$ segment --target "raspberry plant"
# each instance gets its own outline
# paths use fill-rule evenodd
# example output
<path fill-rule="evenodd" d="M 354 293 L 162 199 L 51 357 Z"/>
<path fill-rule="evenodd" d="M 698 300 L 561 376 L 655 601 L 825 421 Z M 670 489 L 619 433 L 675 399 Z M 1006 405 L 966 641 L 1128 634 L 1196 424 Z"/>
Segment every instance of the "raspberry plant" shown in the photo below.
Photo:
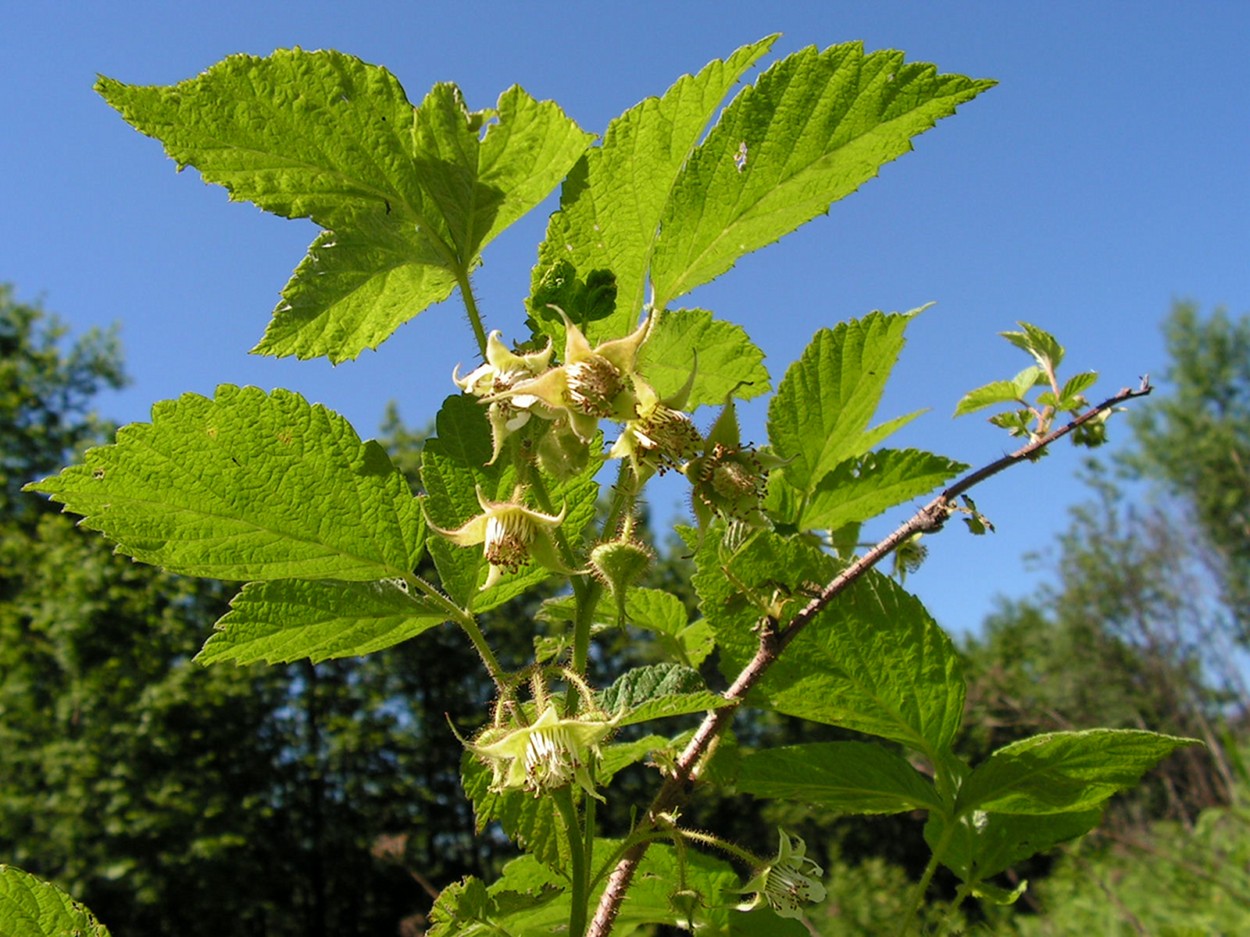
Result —
<path fill-rule="evenodd" d="M 734 403 L 770 392 L 763 354 L 740 326 L 677 301 L 844 198 L 911 147 L 910 139 L 993 85 L 850 44 L 805 49 L 775 63 L 721 105 L 775 41 L 771 36 L 717 60 L 615 118 L 597 142 L 557 107 L 512 86 L 491 109 L 470 111 L 454 84 L 437 84 L 415 108 L 389 71 L 337 52 L 279 51 L 266 58 L 236 55 L 173 87 L 141 87 L 102 77 L 97 90 L 127 121 L 237 199 L 321 226 L 254 351 L 263 355 L 351 360 L 429 308 L 457 293 L 471 328 L 457 344 L 440 309 L 412 327 L 439 330 L 453 380 L 422 455 L 421 491 L 414 493 L 383 449 L 329 410 L 288 391 L 229 386 L 156 404 L 150 423 L 129 425 L 77 465 L 27 487 L 51 496 L 134 559 L 180 573 L 245 583 L 197 658 L 206 665 L 366 655 L 450 622 L 473 644 L 497 691 L 482 730 L 464 741 L 463 784 L 482 826 L 495 821 L 524 851 L 495 882 L 457 881 L 436 900 L 431 934 L 621 934 L 659 923 L 722 934 L 804 934 L 804 913 L 825 896 L 812 845 L 781 831 L 776 856 L 754 856 L 732 842 L 733 829 L 708 834 L 683 825 L 682 805 L 710 784 L 850 814 L 924 813 L 932 859 L 914 895 L 918 907 L 939 864 L 959 877 L 961 899 L 1014 900 L 992 878 L 1024 857 L 1092 829 L 1106 800 L 1186 740 L 1140 731 L 1059 732 L 1015 742 L 973 767 L 952 751 L 966 693 L 955 649 L 915 596 L 874 567 L 893 553 L 900 575 L 923 555 L 917 541 L 959 514 L 977 531 L 987 525 L 966 492 L 987 476 L 1037 456 L 1063 435 L 1093 445 L 1111 409 L 1150 388 L 1125 390 L 1092 408 L 1082 395 L 1093 376 L 1056 377 L 1062 346 L 1031 324 L 1006 336 L 1035 359 L 1024 373 L 969 393 L 958 412 L 1006 403 L 1013 409 L 992 419 L 1028 443 L 977 472 L 940 455 L 882 444 L 917 414 L 873 421 L 914 312 L 874 313 L 821 330 L 782 376 L 768 406 L 766 446 L 742 441 Z M 637 536 L 637 505 L 653 476 L 679 472 L 689 484 L 694 523 L 679 530 L 694 558 L 699 614 L 692 620 L 675 596 L 639 585 L 652 556 Z M 561 196 L 534 265 L 524 320 L 484 324 L 470 277 L 492 239 L 559 187 Z M 541 612 L 554 629 L 522 670 L 503 668 L 478 617 L 551 579 L 564 586 Z M 858 731 L 865 739 L 746 752 L 727 744 L 736 714 L 754 707 Z M 614 624 L 653 636 L 672 658 L 591 686 L 586 668 L 597 632 Z M 595 807 L 619 795 L 612 776 L 636 761 L 656 766 L 652 801 L 633 805 L 634 825 L 614 839 L 599 834 Z M 10 870 L 0 918 L 51 929 L 83 911 Z M 878 545 L 856 547 L 863 523 L 941 488 L 941 492 Z M 677 735 L 621 730 L 676 717 L 690 721 Z M 452 366 L 477 354 L 481 363 L 463 374 Z"/>

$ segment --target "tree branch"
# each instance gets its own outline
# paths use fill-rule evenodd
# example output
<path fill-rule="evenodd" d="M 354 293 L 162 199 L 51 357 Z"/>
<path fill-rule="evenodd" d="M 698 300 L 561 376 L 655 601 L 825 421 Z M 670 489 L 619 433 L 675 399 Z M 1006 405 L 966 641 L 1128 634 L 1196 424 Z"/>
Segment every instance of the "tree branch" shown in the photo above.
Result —
<path fill-rule="evenodd" d="M 914 534 L 939 531 L 954 510 L 956 499 L 977 485 L 1018 463 L 1032 460 L 1047 447 L 1125 401 L 1150 394 L 1153 389 L 1144 377 L 1137 388 L 1126 388 L 1059 427 L 1012 452 L 960 478 L 834 578 L 809 603 L 782 626 L 768 618 L 761 624 L 759 648 L 724 695 L 739 705 L 789 643 L 836 598 Z M 708 713 L 655 796 L 640 826 L 653 826 L 659 816 L 669 813 L 684 800 L 699 762 L 732 720 L 738 707 L 734 704 Z M 615 867 L 601 897 L 596 914 L 587 931 L 587 937 L 608 937 L 633 877 L 650 843 L 644 839 L 628 849 Z"/>

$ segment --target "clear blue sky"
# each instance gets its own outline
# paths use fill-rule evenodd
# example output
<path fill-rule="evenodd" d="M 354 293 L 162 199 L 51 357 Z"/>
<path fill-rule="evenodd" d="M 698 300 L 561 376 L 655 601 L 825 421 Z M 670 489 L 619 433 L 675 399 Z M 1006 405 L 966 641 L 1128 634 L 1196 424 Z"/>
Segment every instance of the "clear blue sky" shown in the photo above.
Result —
<path fill-rule="evenodd" d="M 230 52 L 334 47 L 392 69 L 415 101 L 437 80 L 457 81 L 472 108 L 488 107 L 511 82 L 559 103 L 585 128 L 596 131 L 641 97 L 662 92 L 676 77 L 767 33 L 782 32 L 775 54 L 854 39 L 1001 84 L 917 140 L 917 149 L 817 221 L 693 294 L 689 301 L 743 324 L 768 355 L 775 382 L 816 328 L 876 309 L 903 309 L 937 301 L 911 328 L 909 345 L 881 417 L 930 406 L 931 410 L 895 440 L 979 465 L 1006 450 L 1006 439 L 975 416 L 952 422 L 949 415 L 962 392 L 1025 364 L 996 334 L 1021 318 L 1051 329 L 1068 345 L 1071 368 L 1100 370 L 1107 394 L 1164 365 L 1158 324 L 1175 298 L 1250 310 L 1250 84 L 1245 71 L 1250 5 L 1243 3 L 655 3 L 217 3 L 210 6 L 129 1 L 124 4 L 8 4 L 0 36 L 0 276 L 78 328 L 120 322 L 133 386 L 100 402 L 105 414 L 121 421 L 146 420 L 151 402 L 227 382 L 290 387 L 345 414 L 365 437 L 375 433 L 385 401 L 395 398 L 409 423 L 423 426 L 448 391 L 451 365 L 472 362 L 472 341 L 454 304 L 427 311 L 374 353 L 338 367 L 249 356 L 283 285 L 315 233 L 311 224 L 268 217 L 187 173 L 176 175 L 157 143 L 130 130 L 90 89 L 97 71 L 133 84 L 171 83 L 192 76 Z M 976 494 L 999 533 L 975 540 L 956 524 L 933 543 L 929 562 L 909 583 L 953 631 L 977 626 L 996 595 L 1025 592 L 1023 553 L 1046 548 L 1083 490 L 1072 480 L 1080 457 L 1066 446 L 1055 458 L 1002 475 Z M 490 245 L 476 282 L 489 325 L 514 335 L 548 207 L 544 206 Z M 747 434 L 762 440 L 762 406 L 746 411 Z M 655 498 L 657 514 L 679 508 L 674 489 Z"/>

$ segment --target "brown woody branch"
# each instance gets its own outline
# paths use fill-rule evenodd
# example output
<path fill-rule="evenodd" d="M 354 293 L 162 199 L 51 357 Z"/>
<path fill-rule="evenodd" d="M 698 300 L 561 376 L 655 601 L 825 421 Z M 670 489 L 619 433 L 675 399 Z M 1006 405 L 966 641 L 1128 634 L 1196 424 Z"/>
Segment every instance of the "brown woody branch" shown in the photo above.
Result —
<path fill-rule="evenodd" d="M 835 577 L 811 601 L 783 625 L 767 619 L 762 624 L 757 652 L 723 695 L 733 704 L 709 712 L 679 757 L 654 798 L 639 828 L 652 827 L 660 816 L 671 813 L 685 799 L 698 764 L 735 715 L 737 707 L 768 670 L 787 645 L 838 596 L 913 535 L 939 531 L 956 507 L 956 500 L 973 487 L 1016 464 L 1034 459 L 1045 448 L 1125 401 L 1150 394 L 1152 388 L 1145 377 L 1137 388 L 1126 388 L 1063 425 L 958 480 Z M 650 843 L 643 837 L 626 851 L 611 873 L 586 937 L 608 937 L 633 877 Z"/>

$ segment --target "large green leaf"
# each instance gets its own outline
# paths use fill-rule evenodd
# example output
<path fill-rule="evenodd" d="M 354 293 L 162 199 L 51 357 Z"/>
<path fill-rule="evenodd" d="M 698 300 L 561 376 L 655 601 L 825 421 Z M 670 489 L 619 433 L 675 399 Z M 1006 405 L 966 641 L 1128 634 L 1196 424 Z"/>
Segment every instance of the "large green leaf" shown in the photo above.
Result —
<path fill-rule="evenodd" d="M 918 600 L 884 576 L 871 571 L 831 603 L 801 632 L 771 667 L 747 701 L 799 717 L 893 739 L 939 762 L 948 748 L 962 717 L 965 688 L 958 656 L 948 636 L 935 623 Z M 758 622 L 766 608 L 783 625 L 809 601 L 811 593 L 833 577 L 838 563 L 810 545 L 760 532 L 731 555 L 721 548 L 719 530 L 707 534 L 696 556 L 697 571 L 694 580 L 702 609 L 715 634 L 725 678 L 732 679 L 758 650 Z"/>
<path fill-rule="evenodd" d="M 115 444 L 88 450 L 82 463 L 30 486 L 84 516 L 83 526 L 100 531 L 117 543 L 119 552 L 175 572 L 230 580 L 327 579 L 362 581 L 404 577 L 415 568 L 425 536 L 420 510 L 405 479 L 376 442 L 362 442 L 345 418 L 290 391 L 221 385 L 212 400 L 193 393 L 155 405 L 151 424 L 132 424 L 119 430 Z"/>
<path fill-rule="evenodd" d="M 770 390 L 768 371 L 763 366 L 764 354 L 738 325 L 714 319 L 711 313 L 704 310 L 680 310 L 660 313 L 639 354 L 638 369 L 664 399 L 679 392 L 693 376 L 685 409 L 692 410 L 704 404 L 723 404 L 730 393 L 744 400 L 756 397 Z"/>
<path fill-rule="evenodd" d="M 733 100 L 711 132 L 686 163 L 665 209 L 651 271 L 657 308 L 730 269 L 739 257 L 769 244 L 818 215 L 877 174 L 881 166 L 912 149 L 911 138 L 994 84 L 990 81 L 937 73 L 934 65 L 905 62 L 902 52 L 883 51 L 865 55 L 861 43 L 847 43 L 819 51 L 812 46 L 777 62 Z"/>
<path fill-rule="evenodd" d="M 550 267 L 567 260 L 582 278 L 602 269 L 615 274 L 617 289 L 615 313 L 601 320 L 582 323 L 591 342 L 623 335 L 634 328 L 645 303 L 647 277 L 660 226 L 675 180 L 724 98 L 745 71 L 769 49 L 776 36 L 742 47 L 726 59 L 712 61 L 695 76 L 683 76 L 659 98 L 647 98 L 610 122 L 600 145 L 586 152 L 562 187 L 560 210 L 552 216 L 534 274 L 536 287 Z"/>
<path fill-rule="evenodd" d="M 444 622 L 447 617 L 423 597 L 410 594 L 398 580 L 367 583 L 285 580 L 266 583 L 249 583 L 231 603 L 231 609 L 220 621 L 196 659 L 205 664 L 228 660 L 240 665 L 260 661 L 276 663 L 308 658 L 314 663 L 327 659 L 368 654 L 402 642 Z"/>
<path fill-rule="evenodd" d="M 1100 807 L 1068 813 L 1058 813 L 1041 816 L 1002 814 L 995 813 L 959 818 L 952 829 L 948 817 L 937 811 L 931 812 L 924 828 L 924 836 L 931 849 L 941 849 L 940 861 L 964 881 L 974 883 L 996 875 L 1027 858 L 1085 834 L 1099 824 L 1102 814 Z"/>
<path fill-rule="evenodd" d="M 869 430 L 869 424 L 881 400 L 887 380 L 903 346 L 905 329 L 915 312 L 900 314 L 872 313 L 862 319 L 840 323 L 837 327 L 818 331 L 799 359 L 788 369 L 768 409 L 768 435 L 776 455 L 790 460 L 780 471 L 787 482 L 799 492 L 810 495 L 820 481 L 846 459 L 862 455 L 917 414 L 907 415 Z"/>
<path fill-rule="evenodd" d="M 881 814 L 905 812 L 917 809 L 941 809 L 941 802 L 932 786 L 905 759 L 882 745 L 849 741 L 800 745 L 763 750 L 745 756 L 741 762 L 737 779 L 738 791 L 756 796 L 805 803 L 844 813 Z"/>
<path fill-rule="evenodd" d="M 591 140 L 554 103 L 536 101 L 517 86 L 503 92 L 494 110 L 470 112 L 453 84 L 437 84 L 416 109 L 389 71 L 335 51 L 279 50 L 267 57 L 232 55 L 196 77 L 170 87 L 136 86 L 101 77 L 96 88 L 137 130 L 161 140 L 179 167 L 194 165 L 206 181 L 225 185 L 234 200 L 247 200 L 284 217 L 307 217 L 325 229 L 285 290 L 270 328 L 256 350 L 269 354 L 346 360 L 383 341 L 398 325 L 446 297 L 475 264 L 484 245 L 553 190 Z"/>
<path fill-rule="evenodd" d="M 968 467 L 938 455 L 912 449 L 902 450 L 881 449 L 843 461 L 821 478 L 804 504 L 801 498 L 793 499 L 803 504 L 801 516 L 793 521 L 802 530 L 836 530 L 848 524 L 871 520 L 890 508 L 927 493 Z M 770 485 L 769 502 L 770 508 L 778 498 L 773 486 L 787 485 L 785 473 L 777 473 L 775 482 Z"/>
<path fill-rule="evenodd" d="M 977 809 L 993 813 L 1044 815 L 1075 812 L 1097 807 L 1114 794 L 1136 784 L 1147 770 L 1178 748 L 1198 743 L 1195 739 L 1180 738 L 1142 730 L 1096 729 L 1081 731 L 1048 733 L 1021 740 L 998 750 L 975 769 L 960 791 L 957 807 L 962 814 Z"/>
<path fill-rule="evenodd" d="M 110 933 L 87 908 L 56 887 L 12 866 L 0 865 L 0 934 L 9 937 L 107 937 Z"/>

